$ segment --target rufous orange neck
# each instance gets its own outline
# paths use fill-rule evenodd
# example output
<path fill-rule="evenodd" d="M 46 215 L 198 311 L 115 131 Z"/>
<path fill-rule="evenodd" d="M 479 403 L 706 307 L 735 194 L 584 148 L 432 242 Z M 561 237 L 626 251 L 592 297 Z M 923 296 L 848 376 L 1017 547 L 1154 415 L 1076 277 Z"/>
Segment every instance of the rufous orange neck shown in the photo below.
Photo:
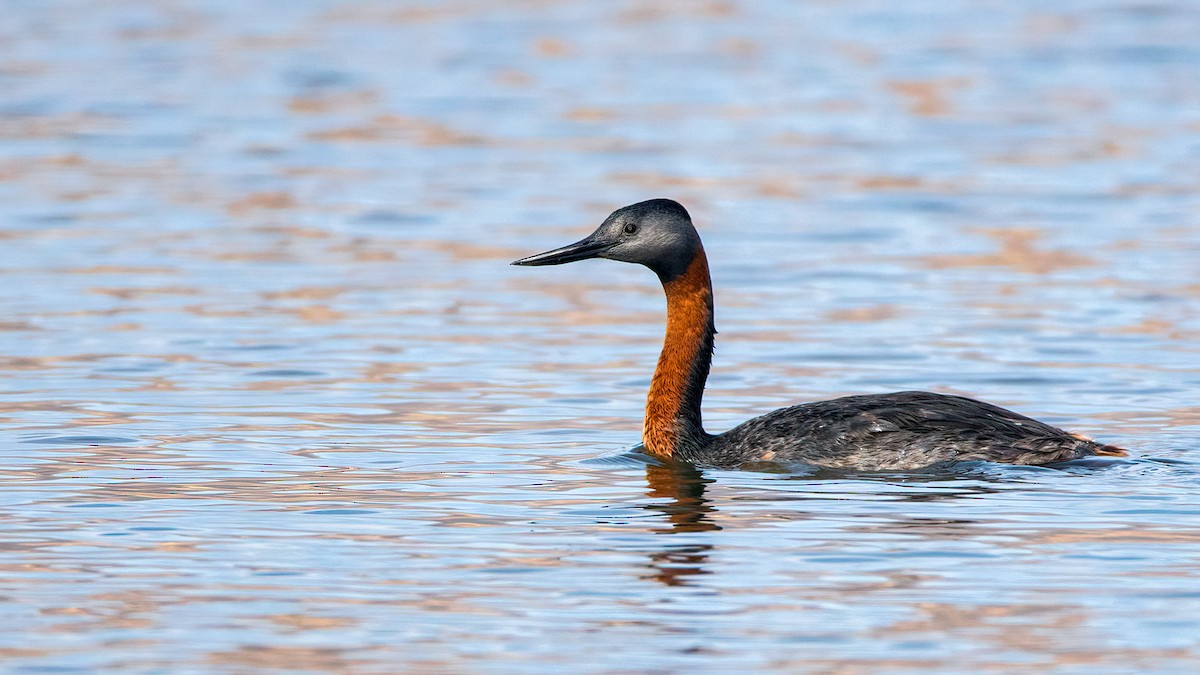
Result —
<path fill-rule="evenodd" d="M 701 401 L 710 366 L 715 332 L 711 279 L 703 247 L 698 247 L 692 261 L 683 273 L 663 282 L 667 303 L 667 322 L 664 343 L 648 394 L 643 431 L 643 444 L 651 454 L 662 456 L 678 456 L 705 439 L 701 421 Z"/>

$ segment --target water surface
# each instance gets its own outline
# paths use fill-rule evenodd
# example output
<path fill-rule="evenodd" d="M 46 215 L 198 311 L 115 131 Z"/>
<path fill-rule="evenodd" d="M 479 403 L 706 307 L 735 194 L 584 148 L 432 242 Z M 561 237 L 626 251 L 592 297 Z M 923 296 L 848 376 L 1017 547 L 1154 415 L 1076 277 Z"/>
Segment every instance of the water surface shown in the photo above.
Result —
<path fill-rule="evenodd" d="M 1200 16 L 1190 2 L 939 3 L 637 2 L 14 2 L 0 25 L 0 417 L 0 664 L 10 672 L 531 672 L 554 668 L 585 672 L 1186 671 L 1200 666 L 1200 194 Z M 662 294 L 647 271 L 602 261 L 549 269 L 508 268 L 508 260 L 579 239 L 616 206 L 661 195 L 687 203 L 705 239 L 717 286 L 719 341 L 705 412 L 714 432 L 781 405 L 851 393 L 919 389 L 973 395 L 1131 449 L 1132 458 L 1043 468 L 976 465 L 912 474 L 674 470 L 631 455 L 662 330 Z"/>

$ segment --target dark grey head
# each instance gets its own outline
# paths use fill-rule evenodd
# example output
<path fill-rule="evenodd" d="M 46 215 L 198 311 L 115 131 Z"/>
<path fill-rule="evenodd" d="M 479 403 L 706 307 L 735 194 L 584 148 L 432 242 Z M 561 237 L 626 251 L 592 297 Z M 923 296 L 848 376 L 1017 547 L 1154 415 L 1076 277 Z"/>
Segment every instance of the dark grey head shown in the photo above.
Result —
<path fill-rule="evenodd" d="M 518 260 L 511 264 L 532 266 L 560 264 L 593 258 L 603 258 L 645 265 L 657 273 L 664 282 L 684 273 L 700 246 L 700 241 L 689 215 L 682 205 L 670 199 L 654 199 L 623 207 L 613 212 L 591 235 L 573 244 Z"/>

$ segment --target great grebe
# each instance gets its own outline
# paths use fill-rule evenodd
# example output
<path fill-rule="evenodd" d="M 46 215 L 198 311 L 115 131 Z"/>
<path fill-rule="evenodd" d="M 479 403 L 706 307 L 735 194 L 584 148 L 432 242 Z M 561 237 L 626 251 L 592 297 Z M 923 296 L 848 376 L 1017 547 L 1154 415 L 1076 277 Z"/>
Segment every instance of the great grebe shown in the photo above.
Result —
<path fill-rule="evenodd" d="M 1041 465 L 1096 455 L 1127 456 L 1126 450 L 1096 442 L 999 407 L 965 397 L 917 391 L 845 397 L 782 408 L 753 419 L 717 436 L 704 432 L 701 420 L 701 402 L 711 363 L 715 334 L 712 286 L 706 254 L 685 207 L 670 199 L 655 199 L 627 206 L 612 213 L 594 233 L 576 243 L 515 261 L 513 265 L 555 265 L 598 257 L 645 265 L 658 275 L 667 298 L 666 336 L 648 394 L 642 437 L 645 449 L 653 455 L 720 467 L 738 466 L 751 461 L 800 462 L 823 467 L 868 470 L 905 470 L 947 462 L 981 460 L 1007 463 Z"/>

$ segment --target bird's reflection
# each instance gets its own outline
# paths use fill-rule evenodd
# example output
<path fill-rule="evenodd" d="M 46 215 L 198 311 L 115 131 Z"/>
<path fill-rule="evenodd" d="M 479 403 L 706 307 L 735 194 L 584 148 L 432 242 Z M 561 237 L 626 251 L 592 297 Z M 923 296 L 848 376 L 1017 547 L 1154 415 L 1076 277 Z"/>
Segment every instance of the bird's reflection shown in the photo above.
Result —
<path fill-rule="evenodd" d="M 975 498 L 1000 491 L 991 468 L 967 465 L 950 468 L 943 467 L 925 472 L 889 473 L 846 472 L 812 468 L 802 474 L 779 479 L 800 481 L 796 493 L 788 496 L 793 505 L 805 500 L 843 500 L 860 494 L 865 498 L 904 502 L 930 502 Z M 665 524 L 652 532 L 664 535 L 692 535 L 723 529 L 712 520 L 718 509 L 705 495 L 707 485 L 716 481 L 706 477 L 692 465 L 680 462 L 646 465 L 647 496 L 656 500 L 642 508 L 665 515 Z M 685 536 L 650 553 L 647 567 L 651 572 L 643 576 L 669 586 L 689 586 L 712 571 L 706 566 L 714 548 L 713 537 Z M 944 537 L 973 536 L 976 521 L 964 518 L 921 518 L 900 514 L 893 517 L 875 516 L 877 521 L 853 529 L 857 531 L 913 534 L 917 531 Z M 739 497 L 749 503 L 759 499 L 778 502 L 783 498 L 777 489 Z M 811 483 L 820 489 L 834 482 L 854 490 L 847 491 L 805 490 L 802 483 Z M 810 517 L 805 510 L 794 508 L 789 511 L 797 520 Z M 1001 477 L 1010 485 L 1020 481 L 1020 476 L 1011 476 L 1011 471 Z M 879 490 L 869 488 L 878 484 Z"/>
<path fill-rule="evenodd" d="M 691 465 L 674 463 L 663 465 L 645 467 L 649 497 L 670 500 L 647 505 L 643 508 L 665 514 L 670 527 L 656 529 L 657 534 L 679 534 L 721 530 L 720 526 L 711 521 L 710 514 L 716 510 L 704 496 L 706 485 L 712 481 Z M 669 586 L 686 586 L 698 576 L 710 574 L 704 567 L 713 546 L 705 543 L 685 543 L 677 545 L 670 545 L 650 554 L 648 567 L 652 572 L 645 577 Z"/>

